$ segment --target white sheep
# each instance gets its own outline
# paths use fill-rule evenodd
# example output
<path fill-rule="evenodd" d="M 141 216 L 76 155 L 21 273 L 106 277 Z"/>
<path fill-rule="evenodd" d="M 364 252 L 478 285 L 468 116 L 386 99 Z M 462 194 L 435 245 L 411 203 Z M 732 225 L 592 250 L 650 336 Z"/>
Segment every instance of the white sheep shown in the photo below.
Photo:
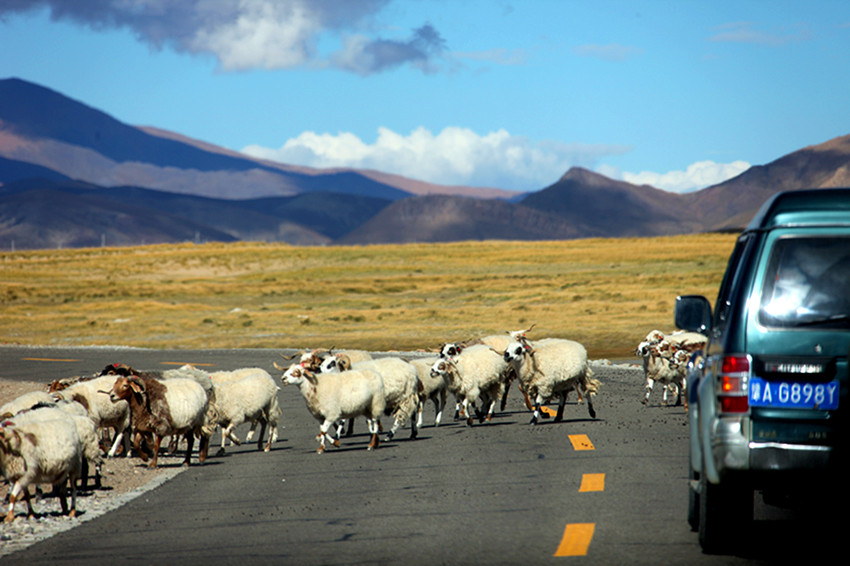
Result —
<path fill-rule="evenodd" d="M 338 371 L 366 368 L 374 370 L 381 376 L 385 394 L 385 411 L 393 416 L 394 421 L 391 429 L 387 434 L 387 440 L 391 440 L 402 425 L 409 420 L 411 424 L 411 439 L 415 439 L 418 434 L 417 422 L 419 402 L 417 373 L 415 368 L 407 361 L 398 357 L 384 357 L 352 363 L 345 354 L 341 354 L 336 357 L 336 363 L 331 367 L 326 367 L 330 371 L 334 369 Z"/>
<path fill-rule="evenodd" d="M 36 420 L 56 420 L 64 418 L 70 419 L 71 424 L 75 427 L 80 441 L 82 454 L 82 467 L 80 477 L 80 488 L 84 490 L 87 486 L 89 467 L 93 467 L 95 472 L 94 486 L 99 489 L 101 485 L 101 472 L 103 457 L 98 441 L 97 429 L 84 408 L 76 402 L 59 400 L 54 402 L 37 404 L 30 408 L 17 413 L 12 419 L 15 423 L 28 422 Z"/>
<path fill-rule="evenodd" d="M 381 375 L 375 371 L 367 368 L 322 374 L 317 374 L 299 364 L 295 364 L 285 369 L 275 364 L 275 368 L 285 371 L 281 379 L 284 383 L 298 386 L 309 411 L 320 423 L 320 432 L 317 438 L 319 442 L 318 453 L 325 452 L 325 442 L 332 427 L 342 419 L 352 419 L 358 416 L 364 416 L 367 420 L 371 437 L 368 449 L 371 450 L 379 447 L 378 435 L 380 418 L 384 411 L 386 402 Z M 339 446 L 339 439 L 330 439 L 333 446 Z"/>
<path fill-rule="evenodd" d="M 707 337 L 699 333 L 678 331 L 668 335 L 658 330 L 652 330 L 636 348 L 635 355 L 642 357 L 646 387 L 642 403 L 647 404 L 658 375 L 664 385 L 662 400 L 662 404 L 666 405 L 668 392 L 672 390 L 678 390 L 679 396 L 677 405 L 681 403 L 685 393 L 683 389 L 686 384 L 687 363 L 683 364 L 673 361 L 677 351 L 684 351 L 688 357 L 693 353 L 704 349 L 707 342 Z M 654 355 L 665 358 L 667 360 L 652 359 Z M 676 375 L 677 371 L 682 374 L 681 378 Z"/>
<path fill-rule="evenodd" d="M 89 378 L 82 378 L 68 385 L 55 380 L 48 388 L 55 400 L 64 400 L 76 402 L 83 406 L 94 423 L 97 429 L 112 429 L 115 434 L 114 439 L 107 455 L 113 457 L 129 432 L 130 422 L 130 408 L 128 403 L 124 401 L 113 403 L 109 400 L 109 393 L 115 380 L 115 376 L 100 376 Z M 125 444 L 126 454 L 130 456 L 129 443 L 129 436 Z"/>
<path fill-rule="evenodd" d="M 52 403 L 56 400 L 49 393 L 42 391 L 32 391 L 23 394 L 8 402 L 0 407 L 0 418 L 4 418 L 12 416 L 23 411 L 31 408 L 41 403 Z"/>
<path fill-rule="evenodd" d="M 307 359 L 306 367 L 318 372 L 325 373 L 344 371 L 351 368 L 353 363 L 372 360 L 372 355 L 368 352 L 360 350 L 345 350 L 338 352 L 328 351 L 326 356 L 322 360 L 317 369 L 313 369 L 312 365 L 317 356 L 321 356 L 321 353 L 310 355 Z M 341 437 L 346 423 L 346 419 L 342 419 L 337 425 L 337 437 Z M 353 435 L 353 430 L 354 420 L 349 418 L 346 436 L 349 437 Z M 301 366 L 305 367 L 304 357 L 302 358 Z"/>
<path fill-rule="evenodd" d="M 4 520 L 7 524 L 15 519 L 15 506 L 21 493 L 27 502 L 28 516 L 34 516 L 28 486 L 49 482 L 59 494 L 63 513 L 72 517 L 76 517 L 76 482 L 80 475 L 82 464 L 82 448 L 76 428 L 67 415 L 53 420 L 33 420 L 21 422 L 7 420 L 0 423 L 0 468 L 12 487 L 9 493 L 9 508 Z M 70 481 L 71 487 L 71 506 L 69 511 L 67 501 L 67 485 Z"/>
<path fill-rule="evenodd" d="M 448 389 L 461 401 L 469 426 L 473 421 L 471 410 L 475 409 L 476 402 L 480 397 L 484 405 L 483 409 L 480 413 L 480 420 L 491 421 L 496 402 L 503 396 L 505 375 L 508 364 L 501 354 L 489 346 L 481 344 L 467 347 L 454 357 L 436 360 L 430 372 L 435 376 L 443 376 L 448 382 Z"/>
<path fill-rule="evenodd" d="M 278 420 L 281 413 L 278 400 L 279 388 L 270 374 L 262 368 L 241 368 L 237 370 L 214 372 L 209 376 L 214 386 L 216 410 L 215 423 L 222 427 L 220 455 L 225 454 L 225 442 L 227 438 L 237 445 L 241 443 L 234 433 L 235 428 L 245 422 L 251 422 L 251 428 L 245 442 L 250 442 L 258 422 L 261 426 L 257 449 L 263 449 L 263 441 L 266 427 L 269 426 L 269 437 L 264 449 L 267 453 L 278 436 Z"/>
<path fill-rule="evenodd" d="M 530 328 L 512 331 L 507 331 L 503 334 L 486 335 L 461 342 L 451 342 L 443 344 L 439 351 L 440 358 L 449 359 L 457 355 L 466 347 L 482 344 L 489 346 L 500 352 L 504 352 L 512 341 L 516 340 L 525 339 L 526 335 L 536 326 L 532 324 Z M 509 365 L 505 377 L 505 386 L 500 405 L 500 410 L 505 411 L 510 386 L 516 377 L 513 367 Z M 532 405 L 529 396 L 520 383 L 519 387 L 527 408 L 531 411 Z M 456 409 L 456 418 L 459 413 Z"/>
<path fill-rule="evenodd" d="M 588 363 L 586 348 L 581 344 L 572 340 L 548 338 L 531 343 L 524 339 L 512 342 L 504 353 L 505 360 L 514 365 L 520 380 L 531 397 L 534 404 L 534 409 L 531 424 L 536 424 L 540 416 L 542 404 L 546 403 L 556 394 L 559 398 L 559 407 L 555 418 L 556 422 L 562 420 L 567 394 L 573 389 L 578 389 L 587 399 L 589 416 L 596 418 L 593 402 L 600 382 L 592 377 L 592 371 Z"/>
<path fill-rule="evenodd" d="M 417 370 L 419 403 L 417 421 L 417 426 L 421 428 L 423 419 L 423 410 L 424 406 L 429 399 L 433 402 L 435 409 L 435 417 L 434 426 L 436 427 L 440 425 L 442 414 L 446 404 L 448 389 L 448 381 L 445 376 L 440 374 L 436 375 L 432 374 L 431 369 L 438 359 L 437 357 L 429 357 L 425 358 L 415 358 L 408 362 Z"/>
<path fill-rule="evenodd" d="M 674 390 L 678 392 L 676 407 L 684 403 L 687 408 L 686 396 L 687 374 L 690 355 L 686 350 L 678 350 L 666 339 L 649 347 L 649 353 L 645 358 L 644 366 L 647 383 L 646 391 L 643 403 L 647 403 L 650 395 L 653 383 L 658 382 L 664 386 L 662 404 L 666 406 L 668 390 Z"/>

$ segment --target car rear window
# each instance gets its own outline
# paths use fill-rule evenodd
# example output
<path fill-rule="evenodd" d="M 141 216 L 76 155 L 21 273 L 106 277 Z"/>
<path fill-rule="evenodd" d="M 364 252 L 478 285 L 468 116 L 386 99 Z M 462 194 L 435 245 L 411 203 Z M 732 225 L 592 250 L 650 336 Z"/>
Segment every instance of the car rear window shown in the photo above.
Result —
<path fill-rule="evenodd" d="M 770 253 L 762 291 L 758 322 L 769 327 L 793 327 L 816 326 L 822 328 L 850 328 L 850 237 L 795 237 L 777 238 Z"/>

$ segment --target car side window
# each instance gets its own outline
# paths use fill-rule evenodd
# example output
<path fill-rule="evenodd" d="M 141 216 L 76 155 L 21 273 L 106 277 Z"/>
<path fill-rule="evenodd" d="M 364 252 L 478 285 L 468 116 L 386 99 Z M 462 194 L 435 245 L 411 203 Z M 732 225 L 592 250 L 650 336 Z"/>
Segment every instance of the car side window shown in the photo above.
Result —
<path fill-rule="evenodd" d="M 745 234 L 740 237 L 732 253 L 723 278 L 715 305 L 714 320 L 712 326 L 713 332 L 716 336 L 722 333 L 727 323 L 732 303 L 732 297 L 736 282 L 740 279 L 740 275 L 742 270 L 742 266 L 746 263 L 745 258 L 748 256 L 747 251 L 753 238 L 750 234 Z"/>

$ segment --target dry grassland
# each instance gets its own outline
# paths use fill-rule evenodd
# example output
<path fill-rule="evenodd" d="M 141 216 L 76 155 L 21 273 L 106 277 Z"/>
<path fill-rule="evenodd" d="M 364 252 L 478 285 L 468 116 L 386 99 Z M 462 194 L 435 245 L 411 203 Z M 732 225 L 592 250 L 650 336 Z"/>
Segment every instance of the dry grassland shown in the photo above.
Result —
<path fill-rule="evenodd" d="M 736 235 L 712 234 L 707 235 L 635 239 L 597 239 L 545 242 L 480 242 L 338 247 L 300 247 L 262 243 L 157 245 L 144 247 L 0 252 L 0 342 L 45 345 L 120 345 L 157 348 L 276 348 L 341 347 L 377 350 L 430 349 L 443 342 L 536 325 L 531 337 L 558 336 L 582 341 L 593 358 L 628 358 L 644 335 L 652 329 L 673 330 L 672 311 L 677 294 L 702 293 L 713 301 Z"/>

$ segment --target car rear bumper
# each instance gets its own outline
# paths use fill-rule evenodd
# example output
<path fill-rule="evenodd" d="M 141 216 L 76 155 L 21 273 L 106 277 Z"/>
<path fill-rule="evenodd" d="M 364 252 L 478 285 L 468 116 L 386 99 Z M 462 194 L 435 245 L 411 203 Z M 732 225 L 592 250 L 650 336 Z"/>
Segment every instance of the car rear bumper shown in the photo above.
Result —
<path fill-rule="evenodd" d="M 832 447 L 828 446 L 791 444 L 785 443 L 759 443 L 753 442 L 749 444 L 750 462 L 750 468 L 757 471 L 780 470 L 784 471 L 825 469 L 830 465 L 832 454 Z"/>

